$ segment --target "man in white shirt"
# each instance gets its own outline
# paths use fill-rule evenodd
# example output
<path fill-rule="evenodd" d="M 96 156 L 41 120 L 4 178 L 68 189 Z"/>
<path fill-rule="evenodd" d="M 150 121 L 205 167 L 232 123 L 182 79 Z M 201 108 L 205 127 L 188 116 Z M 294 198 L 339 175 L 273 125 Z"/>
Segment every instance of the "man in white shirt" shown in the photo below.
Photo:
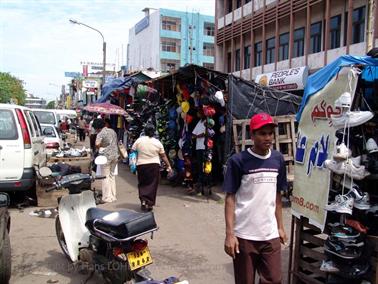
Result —
<path fill-rule="evenodd" d="M 197 186 L 200 186 L 201 190 L 204 182 L 203 163 L 204 163 L 205 141 L 206 126 L 205 124 L 206 118 L 202 112 L 198 112 L 198 115 L 200 118 L 192 133 L 193 138 L 197 139 L 196 140 L 196 154 L 198 169 L 198 175 Z"/>
<path fill-rule="evenodd" d="M 272 145 L 276 124 L 271 116 L 265 113 L 259 113 L 252 117 L 250 123 L 251 138 L 254 142 L 253 146 L 229 158 L 223 188 L 226 193 L 225 208 L 226 234 L 224 251 L 233 258 L 235 282 L 237 284 L 255 284 L 255 272 L 259 273 L 261 283 L 278 284 L 282 282 L 281 267 L 281 249 L 280 242 L 285 243 L 287 239 L 283 224 L 282 214 L 281 191 L 287 191 L 287 182 L 285 162 L 283 156 L 280 152 L 270 149 Z"/>

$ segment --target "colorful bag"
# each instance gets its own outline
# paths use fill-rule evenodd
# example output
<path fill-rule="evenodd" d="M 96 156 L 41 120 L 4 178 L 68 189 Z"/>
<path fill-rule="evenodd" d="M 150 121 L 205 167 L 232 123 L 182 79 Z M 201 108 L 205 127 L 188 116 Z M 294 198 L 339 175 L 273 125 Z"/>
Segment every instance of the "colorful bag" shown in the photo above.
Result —
<path fill-rule="evenodd" d="M 137 169 L 137 164 L 136 166 L 137 160 L 137 153 L 138 152 L 134 151 L 130 153 L 129 158 L 129 163 L 130 171 L 133 173 L 135 173 Z"/>

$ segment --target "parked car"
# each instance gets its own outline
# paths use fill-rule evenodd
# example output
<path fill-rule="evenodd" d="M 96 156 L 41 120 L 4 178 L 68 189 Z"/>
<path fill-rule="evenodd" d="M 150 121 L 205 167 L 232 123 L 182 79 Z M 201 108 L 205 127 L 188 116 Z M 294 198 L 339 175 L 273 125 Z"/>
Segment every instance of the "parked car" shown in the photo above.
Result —
<path fill-rule="evenodd" d="M 62 137 L 60 135 L 58 130 L 55 126 L 46 124 L 41 124 L 42 133 L 44 137 L 43 141 L 44 141 L 45 146 L 46 150 L 46 154 L 50 154 L 53 150 L 58 150 L 58 149 L 63 147 Z"/>
<path fill-rule="evenodd" d="M 37 116 L 39 123 L 44 124 L 49 124 L 59 128 L 59 120 L 56 114 L 56 110 L 50 109 L 32 109 L 33 113 Z"/>
<path fill-rule="evenodd" d="M 0 104 L 0 191 L 27 191 L 34 188 L 36 179 L 35 167 L 41 167 L 45 165 L 46 161 L 45 147 L 43 141 L 42 131 L 38 120 L 30 109 L 25 107 L 9 104 Z"/>
<path fill-rule="evenodd" d="M 8 284 L 11 274 L 11 247 L 9 235 L 10 229 L 10 216 L 8 210 L 8 208 L 10 201 L 8 194 L 4 193 L 0 193 L 0 283 Z"/>

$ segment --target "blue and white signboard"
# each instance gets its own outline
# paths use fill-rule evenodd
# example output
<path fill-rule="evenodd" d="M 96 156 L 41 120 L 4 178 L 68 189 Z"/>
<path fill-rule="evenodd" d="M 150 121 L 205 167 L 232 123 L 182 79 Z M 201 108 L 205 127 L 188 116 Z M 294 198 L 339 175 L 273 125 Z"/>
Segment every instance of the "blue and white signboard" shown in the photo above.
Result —
<path fill-rule="evenodd" d="M 69 77 L 74 78 L 81 77 L 81 73 L 79 72 L 65 72 L 65 77 Z"/>
<path fill-rule="evenodd" d="M 145 17 L 135 25 L 135 34 L 137 34 L 149 26 L 149 16 L 147 16 Z"/>

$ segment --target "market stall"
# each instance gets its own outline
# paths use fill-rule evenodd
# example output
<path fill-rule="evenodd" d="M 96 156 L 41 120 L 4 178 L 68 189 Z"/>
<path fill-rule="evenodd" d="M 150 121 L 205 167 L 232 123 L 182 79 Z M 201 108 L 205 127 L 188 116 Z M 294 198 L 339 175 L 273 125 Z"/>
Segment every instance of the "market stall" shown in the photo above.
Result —
<path fill-rule="evenodd" d="M 299 122 L 295 158 L 295 176 L 292 203 L 293 218 L 292 223 L 289 269 L 289 283 L 359 283 L 363 280 L 377 283 L 378 211 L 378 145 L 378 59 L 367 57 L 343 56 L 326 66 L 308 78 L 305 94 L 297 116 Z"/>
<path fill-rule="evenodd" d="M 293 164 L 294 156 L 295 134 L 294 115 L 298 109 L 301 98 L 292 94 L 259 85 L 253 82 L 243 80 L 234 76 L 225 74 L 194 65 L 188 65 L 168 75 L 145 82 L 144 89 L 139 84 L 133 97 L 132 110 L 127 110 L 133 118 L 128 122 L 129 138 L 129 148 L 132 143 L 141 133 L 146 122 L 151 122 L 156 125 L 159 138 L 163 143 L 172 163 L 176 166 L 179 178 L 174 183 L 183 183 L 189 187 L 198 180 L 201 162 L 206 176 L 206 186 L 216 180 L 221 181 L 223 177 L 223 167 L 229 155 L 237 151 L 240 144 L 243 150 L 246 145 L 250 145 L 249 139 L 245 137 L 248 132 L 247 125 L 243 120 L 247 120 L 254 114 L 263 111 L 277 117 L 280 123 L 279 131 L 275 143 L 277 149 L 287 153 L 286 158 L 289 167 Z M 204 158 L 199 159 L 195 137 L 193 133 L 203 119 L 206 130 L 204 153 Z M 290 177 L 292 172 L 292 167 L 290 167 Z M 242 132 L 245 136 L 239 137 Z"/>

